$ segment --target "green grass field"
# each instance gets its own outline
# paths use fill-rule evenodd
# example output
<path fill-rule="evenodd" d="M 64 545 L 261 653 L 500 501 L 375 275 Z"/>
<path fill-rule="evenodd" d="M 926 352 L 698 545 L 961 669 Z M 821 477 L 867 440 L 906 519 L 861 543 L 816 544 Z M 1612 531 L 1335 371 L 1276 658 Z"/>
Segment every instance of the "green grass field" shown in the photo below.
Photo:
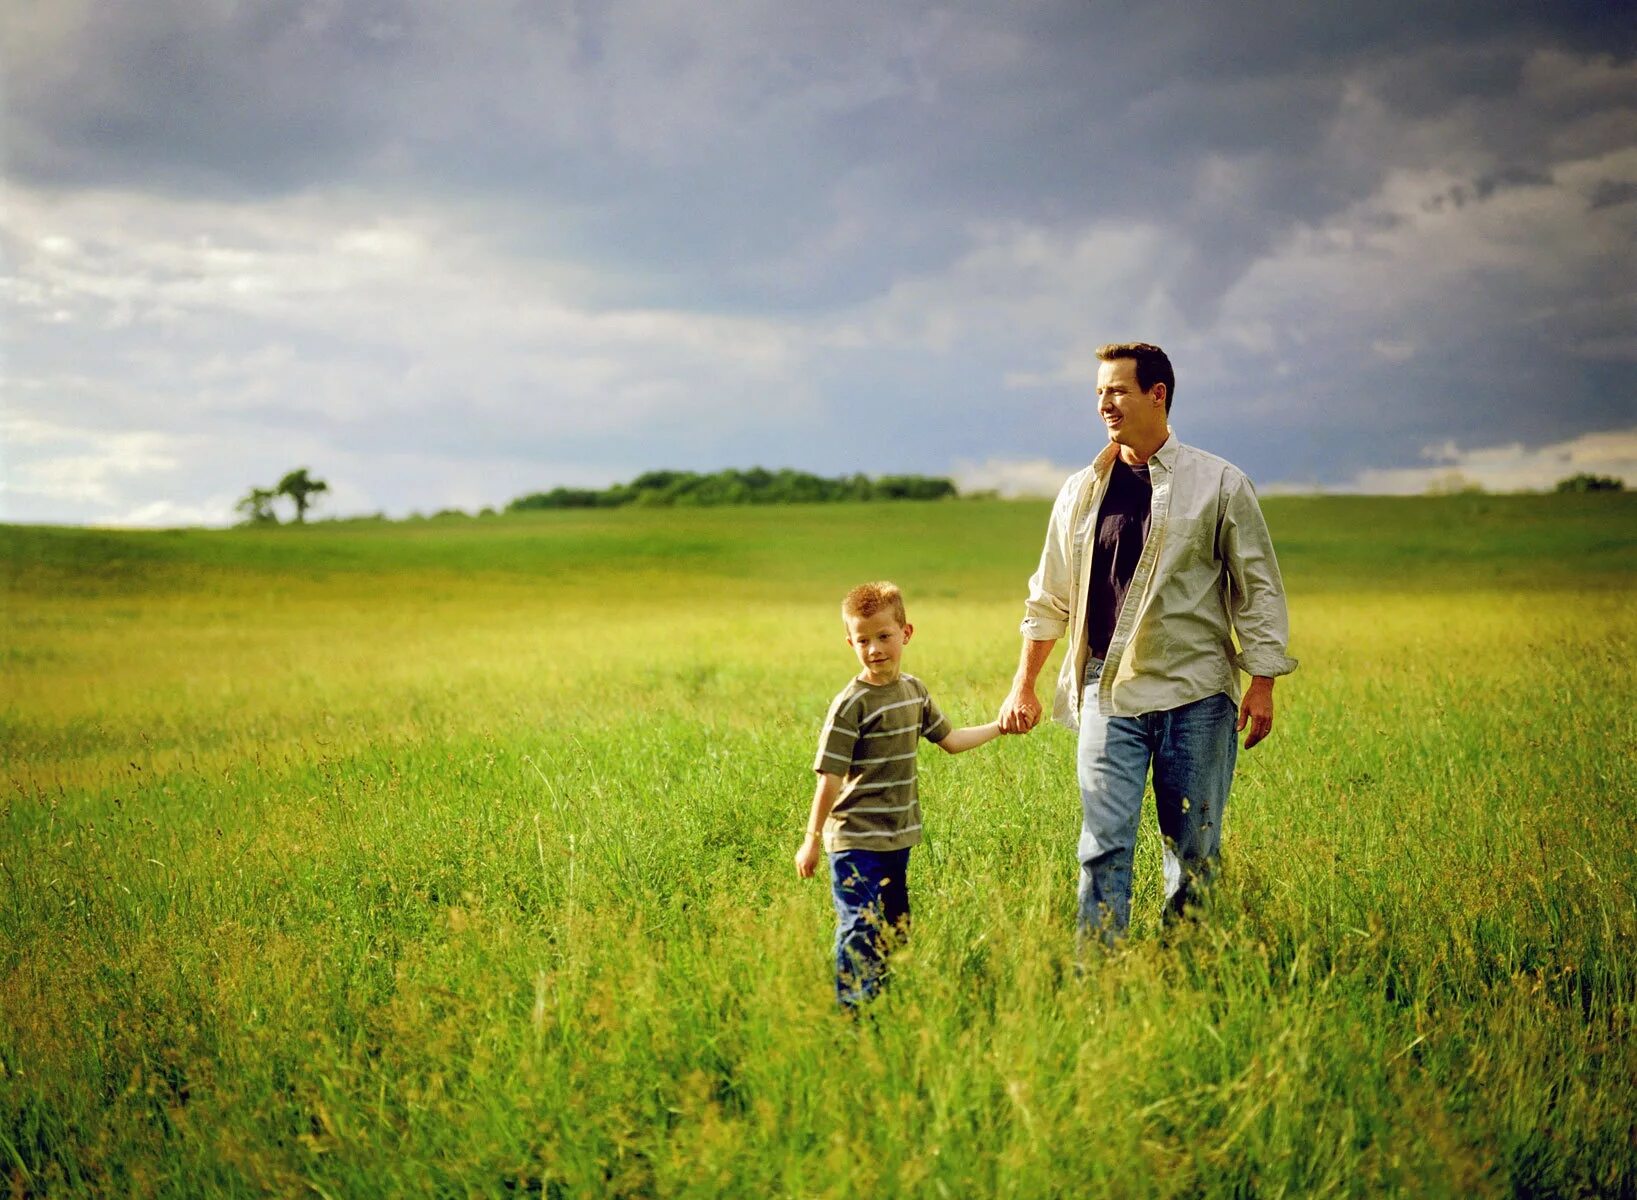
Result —
<path fill-rule="evenodd" d="M 1003 502 L 546 514 L 534 517 L 171 534 L 1 528 L 4 795 L 0 808 L 0 1177 L 14 1194 L 723 1196 L 1637 1195 L 1637 502 L 1630 496 L 1267 500 L 1291 599 L 1297 674 L 1279 683 L 1274 737 L 1240 761 L 1215 912 L 1169 947 L 1158 941 L 1158 834 L 1146 813 L 1131 942 L 1118 958 L 1077 961 L 1072 932 L 1077 816 L 1072 737 L 1056 727 L 921 765 L 928 835 L 911 866 L 916 933 L 873 1020 L 850 1024 L 831 1010 L 828 889 L 791 869 L 811 790 L 810 760 L 824 705 L 853 670 L 835 607 L 853 582 L 884 576 L 903 584 L 918 633 L 905 659 L 959 724 L 992 718 L 1015 663 L 1022 594 L 1044 530 L 1045 505 Z"/>

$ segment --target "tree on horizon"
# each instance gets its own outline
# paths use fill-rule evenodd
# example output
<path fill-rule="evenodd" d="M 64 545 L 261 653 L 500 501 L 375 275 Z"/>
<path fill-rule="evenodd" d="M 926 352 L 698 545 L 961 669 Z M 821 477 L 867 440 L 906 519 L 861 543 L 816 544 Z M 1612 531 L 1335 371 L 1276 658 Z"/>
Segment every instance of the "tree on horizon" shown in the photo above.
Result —
<path fill-rule="evenodd" d="M 246 523 L 255 525 L 279 523 L 278 518 L 272 507 L 272 503 L 278 494 L 276 490 L 253 486 L 235 505 L 236 510 L 244 515 Z"/>
<path fill-rule="evenodd" d="M 307 467 L 301 467 L 286 473 L 273 490 L 276 495 L 288 496 L 294 504 L 296 510 L 295 519 L 296 523 L 304 523 L 306 512 L 314 497 L 329 491 L 329 485 L 325 481 L 311 478 Z"/>

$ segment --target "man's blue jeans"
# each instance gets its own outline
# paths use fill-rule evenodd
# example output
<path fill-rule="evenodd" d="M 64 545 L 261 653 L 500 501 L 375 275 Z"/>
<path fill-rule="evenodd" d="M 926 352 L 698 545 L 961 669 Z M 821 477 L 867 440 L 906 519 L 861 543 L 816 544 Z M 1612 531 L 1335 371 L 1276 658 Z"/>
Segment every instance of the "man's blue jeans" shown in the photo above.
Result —
<path fill-rule="evenodd" d="M 1096 695 L 1103 663 L 1092 659 L 1084 677 L 1077 761 L 1083 820 L 1080 842 L 1079 929 L 1083 935 L 1100 934 L 1110 945 L 1129 925 L 1133 859 L 1146 780 L 1151 764 L 1158 820 L 1164 843 L 1165 917 L 1176 918 L 1208 887 L 1219 853 L 1222 823 L 1236 760 L 1236 708 L 1228 695 L 1219 693 L 1180 707 L 1131 717 L 1105 717 L 1098 714 Z"/>
<path fill-rule="evenodd" d="M 832 889 L 837 918 L 835 949 L 837 1001 L 845 1008 L 854 1008 L 873 997 L 886 982 L 886 954 L 909 933 L 907 870 L 910 848 L 886 851 L 855 849 L 833 851 L 830 855 Z"/>

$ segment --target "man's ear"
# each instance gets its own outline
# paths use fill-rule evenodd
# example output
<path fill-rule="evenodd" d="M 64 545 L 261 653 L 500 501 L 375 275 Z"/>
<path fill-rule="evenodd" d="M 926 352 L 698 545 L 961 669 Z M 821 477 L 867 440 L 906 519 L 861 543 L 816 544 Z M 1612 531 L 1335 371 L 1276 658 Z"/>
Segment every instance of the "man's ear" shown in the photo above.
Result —
<path fill-rule="evenodd" d="M 1167 395 L 1167 386 L 1162 382 L 1156 382 L 1151 390 L 1152 397 L 1157 406 L 1163 410 L 1165 408 Z"/>

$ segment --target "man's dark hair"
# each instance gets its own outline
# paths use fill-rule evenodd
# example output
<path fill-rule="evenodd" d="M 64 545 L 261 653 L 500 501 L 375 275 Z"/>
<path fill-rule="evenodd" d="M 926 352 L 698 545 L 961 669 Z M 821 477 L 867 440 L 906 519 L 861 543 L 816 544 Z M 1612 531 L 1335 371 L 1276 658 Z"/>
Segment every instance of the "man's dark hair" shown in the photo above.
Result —
<path fill-rule="evenodd" d="M 1174 371 L 1166 353 L 1158 346 L 1146 343 L 1134 342 L 1105 344 L 1097 348 L 1094 355 L 1101 361 L 1134 360 L 1137 384 L 1144 393 L 1150 391 L 1157 382 L 1166 385 L 1165 401 L 1166 413 L 1170 412 L 1175 389 Z"/>

